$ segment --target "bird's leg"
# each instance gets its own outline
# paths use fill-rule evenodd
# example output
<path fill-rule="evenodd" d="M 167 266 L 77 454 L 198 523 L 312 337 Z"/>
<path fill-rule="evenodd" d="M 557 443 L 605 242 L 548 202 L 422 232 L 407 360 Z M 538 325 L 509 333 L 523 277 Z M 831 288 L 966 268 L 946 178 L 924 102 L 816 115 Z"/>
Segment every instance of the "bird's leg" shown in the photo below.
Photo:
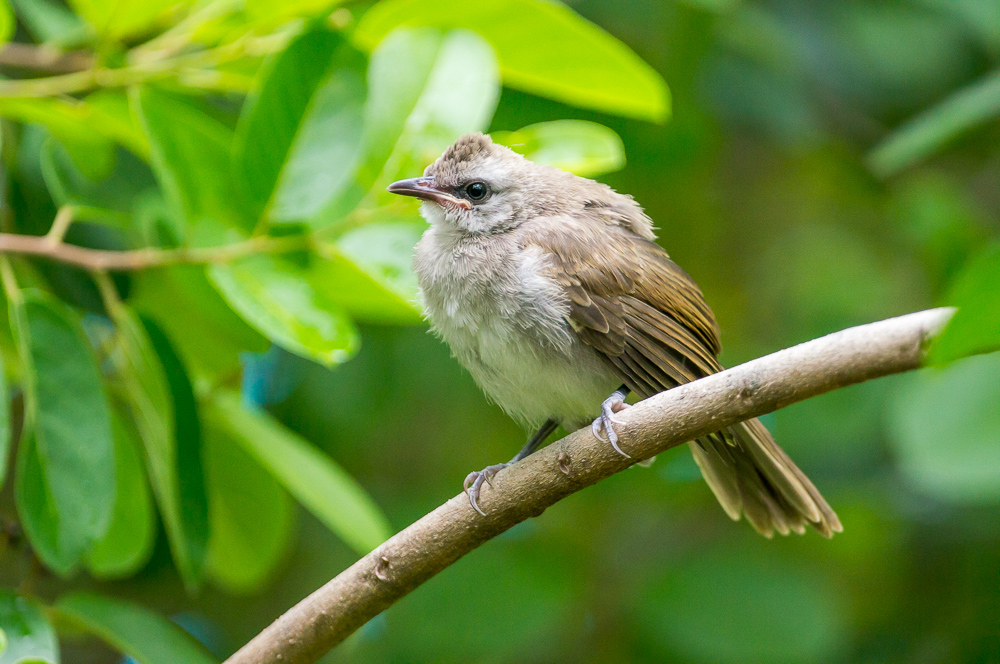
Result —
<path fill-rule="evenodd" d="M 632 458 L 618 446 L 618 436 L 612 425 L 623 423 L 614 417 L 614 414 L 620 412 L 630 406 L 624 402 L 630 391 L 624 384 L 609 396 L 601 405 L 601 415 L 592 422 L 592 431 L 595 437 L 602 441 L 610 442 L 615 451 L 627 458 Z M 607 432 L 607 440 L 601 434 L 602 429 Z"/>
<path fill-rule="evenodd" d="M 511 464 L 521 460 L 533 453 L 556 429 L 559 425 L 559 421 L 552 417 L 544 422 L 538 430 L 510 462 Z"/>
<path fill-rule="evenodd" d="M 551 417 L 544 423 L 510 462 L 492 465 L 480 471 L 469 473 L 464 482 L 464 489 L 468 495 L 472 507 L 483 516 L 486 515 L 478 505 L 478 500 L 481 488 L 484 482 L 492 486 L 491 479 L 498 472 L 504 468 L 523 459 L 535 451 L 558 426 L 559 422 Z"/>

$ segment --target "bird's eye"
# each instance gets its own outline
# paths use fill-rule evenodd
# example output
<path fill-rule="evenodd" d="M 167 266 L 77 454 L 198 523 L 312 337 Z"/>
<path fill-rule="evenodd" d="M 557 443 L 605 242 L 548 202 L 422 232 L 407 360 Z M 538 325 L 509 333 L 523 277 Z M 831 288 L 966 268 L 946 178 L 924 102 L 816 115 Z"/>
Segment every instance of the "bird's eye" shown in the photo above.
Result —
<path fill-rule="evenodd" d="M 487 185 L 481 181 L 477 181 L 469 184 L 465 187 L 465 191 L 469 198 L 474 201 L 479 201 L 485 198 L 489 191 Z"/>

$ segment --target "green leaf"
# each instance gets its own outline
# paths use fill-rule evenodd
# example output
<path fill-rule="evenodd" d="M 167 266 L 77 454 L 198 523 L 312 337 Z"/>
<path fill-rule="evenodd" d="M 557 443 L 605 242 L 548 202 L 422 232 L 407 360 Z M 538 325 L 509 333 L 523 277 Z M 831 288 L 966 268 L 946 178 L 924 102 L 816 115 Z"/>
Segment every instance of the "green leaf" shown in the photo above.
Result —
<path fill-rule="evenodd" d="M 119 336 L 119 353 L 115 358 L 131 411 L 144 446 L 149 477 L 164 523 L 173 556 L 179 572 L 189 588 L 196 587 L 202 575 L 208 536 L 207 525 L 207 500 L 205 496 L 198 417 L 190 384 L 182 365 L 163 334 L 152 322 L 142 323 L 130 309 L 119 307 L 111 311 Z"/>
<path fill-rule="evenodd" d="M 49 98 L 23 98 L 9 97 L 0 99 L 0 115 L 21 122 L 44 126 L 63 144 L 75 164 L 87 177 L 96 180 L 106 177 L 115 164 L 114 144 L 107 134 L 109 128 L 86 102 Z"/>
<path fill-rule="evenodd" d="M 2 356 L 0 356 L 0 489 L 4 485 L 11 446 L 10 396 Z"/>
<path fill-rule="evenodd" d="M 535 163 L 552 166 L 585 177 L 591 177 L 619 170 L 625 166 L 624 146 L 619 136 L 611 129 L 596 123 L 579 120 L 560 120 L 531 125 L 513 132 L 494 133 L 492 137 L 497 142 L 507 146 Z"/>
<path fill-rule="evenodd" d="M 112 89 L 103 89 L 89 94 L 84 101 L 90 113 L 89 122 L 104 135 L 120 144 L 142 159 L 148 160 L 150 148 L 149 141 L 132 110 L 128 96 L 123 91 Z"/>
<path fill-rule="evenodd" d="M 416 324 L 422 321 L 421 311 L 417 303 L 417 282 L 412 270 L 413 248 L 426 227 L 412 222 L 382 223 L 375 222 L 347 232 L 333 245 L 320 245 L 318 251 L 325 260 L 314 260 L 310 265 L 310 280 L 316 290 L 360 321 L 387 324 Z"/>
<path fill-rule="evenodd" d="M 312 287 L 304 270 L 287 260 L 267 255 L 259 255 L 228 264 L 218 264 L 210 267 L 208 273 L 213 283 L 234 310 L 262 334 L 287 350 L 329 366 L 345 361 L 356 352 L 359 344 L 358 334 L 351 321 L 339 307 L 330 302 Z"/>
<path fill-rule="evenodd" d="M 500 90 L 496 57 L 488 43 L 474 33 L 462 30 L 443 35 L 435 29 L 403 29 L 395 30 L 372 53 L 368 76 L 369 97 L 365 118 L 365 148 L 351 185 L 311 222 L 315 227 L 334 223 L 353 210 L 368 195 L 360 210 L 362 219 L 389 217 L 379 206 L 400 209 L 400 198 L 383 191 L 388 182 L 419 173 L 461 134 L 486 129 L 494 111 Z"/>
<path fill-rule="evenodd" d="M 286 552 L 291 541 L 295 511 L 289 496 L 277 481 L 225 433 L 209 429 L 206 438 L 206 463 L 210 492 L 210 537 L 207 564 L 208 575 L 221 587 L 231 592 L 244 593 L 258 591 Z"/>
<path fill-rule="evenodd" d="M 216 427 L 224 430 L 279 481 L 289 492 L 331 530 L 359 553 L 367 553 L 389 537 L 392 531 L 388 521 L 374 502 L 354 479 L 328 457 L 261 411 L 249 412 L 242 407 L 238 396 L 228 392 L 218 392 L 213 396 L 206 414 Z"/>
<path fill-rule="evenodd" d="M 312 196 L 303 205 L 316 205 L 315 199 L 323 197 L 322 173 L 342 169 L 350 163 L 360 137 L 360 106 L 364 99 L 363 79 L 358 71 L 357 62 L 361 57 L 336 33 L 322 28 L 303 33 L 270 62 L 258 88 L 247 100 L 237 127 L 234 150 L 234 160 L 242 192 L 252 203 L 255 217 L 260 215 L 274 194 L 280 178 L 285 181 L 285 187 L 296 187 L 295 177 L 304 176 L 308 184 L 300 185 L 295 191 L 312 189 Z M 289 157 L 294 148 L 298 152 L 306 151 L 313 170 L 298 173 Z M 293 167 L 284 177 L 283 170 Z"/>
<path fill-rule="evenodd" d="M 981 253 L 959 274 L 950 290 L 947 301 L 958 309 L 941 334 L 933 341 L 928 359 L 933 363 L 941 364 L 966 356 L 1000 349 L 1000 249 L 1000 244 Z"/>
<path fill-rule="evenodd" d="M 177 218 L 173 210 L 164 198 L 160 190 L 156 188 L 143 190 L 132 202 L 129 229 L 133 232 L 138 232 L 141 244 L 157 247 L 176 247 L 181 244 L 185 234 L 185 230 L 182 219 Z M 87 208 L 80 208 L 78 212 L 86 212 Z M 130 281 L 135 282 L 134 272 Z"/>
<path fill-rule="evenodd" d="M 374 184 L 405 135 L 430 141 L 435 156 L 459 134 L 486 127 L 500 92 L 495 58 L 488 44 L 470 32 L 444 36 L 432 30 L 404 31 L 395 34 L 374 52 L 365 77 L 363 57 L 347 45 L 322 33 L 307 34 L 278 60 L 262 87 L 259 99 L 241 121 L 243 167 L 248 185 L 258 190 L 262 198 L 271 195 L 269 216 L 275 221 L 307 221 L 315 227 L 335 223 L 354 208 Z M 306 97 L 316 73 L 329 58 L 334 64 L 310 98 Z"/>
<path fill-rule="evenodd" d="M 371 135 L 367 162 L 361 172 L 360 186 L 369 188 L 378 180 L 387 184 L 403 172 L 412 177 L 413 168 L 423 169 L 460 135 L 486 129 L 494 112 L 500 92 L 500 77 L 496 56 L 489 44 L 474 32 L 459 30 L 444 34 L 428 29 L 398 29 L 388 36 L 372 54 L 369 74 L 370 100 L 365 124 Z M 379 193 L 385 187 L 376 187 Z"/>
<path fill-rule="evenodd" d="M 348 186 L 363 145 L 363 110 L 365 98 L 364 57 L 345 44 L 339 48 L 332 72 L 321 84 L 313 97 L 282 170 L 274 195 L 270 218 L 277 221 L 296 221 L 310 219 Z"/>
<path fill-rule="evenodd" d="M 156 183 L 135 157 L 124 153 L 116 161 L 115 167 L 107 178 L 97 181 L 91 179 L 76 167 L 67 151 L 56 141 L 49 137 L 42 145 L 39 156 L 42 175 L 54 202 L 59 206 L 70 205 L 75 208 L 74 219 L 80 221 L 91 221 L 133 232 L 136 224 L 132 214 L 156 189 Z"/>
<path fill-rule="evenodd" d="M 884 177 L 892 175 L 936 153 L 952 139 L 963 133 L 1000 116 L 1000 72 L 994 72 L 977 82 L 953 94 L 895 130 L 868 155 L 867 162 L 873 172 Z"/>
<path fill-rule="evenodd" d="M 994 354 L 962 360 L 942 369 L 927 369 L 907 378 L 893 400 L 889 421 L 892 439 L 902 470 L 916 486 L 940 498 L 955 502 L 996 502 L 1000 497 L 1000 410 L 1000 354 Z"/>
<path fill-rule="evenodd" d="M 342 25 L 339 16 L 335 19 L 330 18 L 333 8 L 343 0 L 242 0 L 238 2 L 226 0 L 212 5 L 205 5 L 196 29 L 198 42 L 205 45 L 220 46 L 233 45 L 251 35 L 274 37 L 288 43 L 304 30 L 315 29 L 322 23 Z M 248 74 L 248 84 L 243 88 L 244 93 L 256 88 L 255 76 L 249 72 L 262 64 L 260 57 L 222 63 L 217 69 L 238 71 L 244 75 Z"/>
<path fill-rule="evenodd" d="M 87 30 L 85 24 L 62 4 L 52 0 L 10 0 L 18 17 L 37 42 L 42 42 L 58 46 L 71 46 L 81 44 L 86 37 Z"/>
<path fill-rule="evenodd" d="M 66 148 L 77 167 L 92 179 L 99 180 L 109 172 L 114 164 L 113 143 L 118 143 L 140 158 L 148 159 L 149 147 L 147 139 L 131 115 L 125 95 L 119 91 L 103 90 L 91 94 L 84 100 L 65 98 L 0 98 L 0 115 L 21 122 L 45 126 Z"/>
<path fill-rule="evenodd" d="M 0 44 L 7 42 L 13 34 L 16 27 L 16 20 L 10 4 L 7 0 L 0 0 Z"/>
<path fill-rule="evenodd" d="M 25 473 L 16 486 L 18 505 L 28 536 L 42 560 L 55 571 L 63 575 L 72 573 L 91 542 L 103 536 L 110 525 L 115 499 L 114 449 L 108 405 L 96 359 L 77 315 L 59 302 L 40 292 L 24 291 L 22 300 L 11 302 L 11 317 L 25 375 L 26 431 L 18 465 Z"/>
<path fill-rule="evenodd" d="M 41 607 L 31 600 L 18 596 L 7 590 L 0 590 L 0 664 L 58 664 L 60 660 L 58 644 L 56 636 Z"/>
<path fill-rule="evenodd" d="M 167 336 L 152 318 L 142 317 L 141 322 L 165 372 L 173 406 L 177 458 L 180 471 L 179 504 L 189 537 L 189 541 L 199 557 L 205 555 L 203 550 L 207 543 L 207 528 L 208 510 L 204 482 L 201 426 L 196 398 L 187 371 Z"/>
<path fill-rule="evenodd" d="M 659 75 L 624 44 L 560 3 L 537 0 L 387 0 L 374 6 L 364 14 L 355 33 L 358 42 L 371 49 L 394 28 L 401 25 L 464 28 L 477 31 L 491 43 L 497 52 L 505 85 L 574 105 L 637 118 L 663 122 L 670 114 L 670 101 L 667 86 Z"/>
<path fill-rule="evenodd" d="M 198 266 L 175 266 L 169 268 L 145 271 L 133 278 L 133 291 L 129 302 L 143 314 L 160 316 L 157 320 L 175 344 L 183 359 L 185 365 L 191 369 L 195 377 L 212 377 L 236 371 L 240 368 L 239 355 L 242 351 L 263 352 L 269 347 L 269 342 L 235 313 L 208 280 L 205 268 Z M 170 312 L 184 312 L 184 316 L 175 315 Z"/>
<path fill-rule="evenodd" d="M 141 34 L 150 30 L 158 23 L 162 23 L 169 18 L 170 10 L 175 8 L 178 4 L 190 4 L 176 0 L 116 0 L 112 2 L 105 0 L 69 0 L 69 3 L 79 16 L 86 20 L 97 35 L 112 39 L 120 39 L 127 36 Z"/>
<path fill-rule="evenodd" d="M 130 101 L 142 124 L 150 145 L 150 161 L 164 194 L 180 218 L 186 219 L 188 223 L 200 227 L 208 220 L 250 232 L 256 221 L 238 208 L 232 176 L 230 151 L 233 139 L 232 131 L 200 109 L 184 100 L 147 87 L 140 87 L 131 92 Z"/>
<path fill-rule="evenodd" d="M 193 638 L 176 625 L 143 607 L 135 604 L 90 593 L 73 593 L 61 598 L 53 608 L 62 617 L 81 629 L 96 636 L 120 652 L 129 656 L 141 664 L 217 664 L 218 660 L 210 654 Z"/>
<path fill-rule="evenodd" d="M 307 220 L 315 227 L 336 223 L 355 207 L 380 177 L 393 153 L 407 153 L 419 146 L 421 158 L 437 154 L 460 134 L 487 126 L 500 91 L 495 57 L 488 44 L 472 33 L 462 32 L 446 36 L 432 30 L 402 30 L 391 36 L 372 54 L 366 78 L 361 71 L 361 56 L 341 46 L 331 74 L 318 88 L 304 116 L 275 190 L 271 218 L 283 221 Z M 424 144 L 414 146 L 419 137 Z"/>
<path fill-rule="evenodd" d="M 246 0 L 244 4 L 247 17 L 255 26 L 271 26 L 296 17 L 307 16 L 316 16 L 328 13 L 333 6 L 338 4 L 339 0 L 284 0 L 278 3 L 271 0 Z"/>
<path fill-rule="evenodd" d="M 99 579 L 115 579 L 128 577 L 143 568 L 152 554 L 156 536 L 156 521 L 149 487 L 143 467 L 141 444 L 131 425 L 116 413 L 112 417 L 115 440 L 117 498 L 110 527 L 104 537 L 94 543 L 86 555 L 87 566 L 93 576 Z"/>
<path fill-rule="evenodd" d="M 994 57 L 1000 53 L 1000 4 L 975 0 L 923 0 L 921 4 L 930 7 L 962 22 L 965 30 L 976 37 L 976 41 Z"/>
<path fill-rule="evenodd" d="M 85 538 L 73 526 L 62 521 L 53 500 L 50 483 L 43 470 L 34 436 L 22 436 L 17 452 L 14 483 L 14 494 L 17 511 L 23 529 L 36 554 L 46 567 L 68 577 L 76 568 L 87 545 Z"/>

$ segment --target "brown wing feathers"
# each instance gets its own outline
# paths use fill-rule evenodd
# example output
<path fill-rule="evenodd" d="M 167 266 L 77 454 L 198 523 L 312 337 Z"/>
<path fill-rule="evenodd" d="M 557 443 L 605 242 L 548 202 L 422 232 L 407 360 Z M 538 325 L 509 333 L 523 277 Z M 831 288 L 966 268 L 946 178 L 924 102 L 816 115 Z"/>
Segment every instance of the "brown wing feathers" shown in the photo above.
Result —
<path fill-rule="evenodd" d="M 723 369 L 715 357 L 720 350 L 718 329 L 713 315 L 696 284 L 655 244 L 621 227 L 604 227 L 597 233 L 589 226 L 568 220 L 576 236 L 573 243 L 560 242 L 560 235 L 526 235 L 526 242 L 542 248 L 552 259 L 552 276 L 564 288 L 570 303 L 569 321 L 583 342 L 597 350 L 630 389 L 643 398 Z M 737 520 L 742 513 L 761 534 L 803 532 L 806 522 L 827 537 L 841 530 L 839 520 L 812 484 L 777 445 L 765 427 L 756 418 L 692 443 L 692 452 L 707 481 L 728 515 Z"/>

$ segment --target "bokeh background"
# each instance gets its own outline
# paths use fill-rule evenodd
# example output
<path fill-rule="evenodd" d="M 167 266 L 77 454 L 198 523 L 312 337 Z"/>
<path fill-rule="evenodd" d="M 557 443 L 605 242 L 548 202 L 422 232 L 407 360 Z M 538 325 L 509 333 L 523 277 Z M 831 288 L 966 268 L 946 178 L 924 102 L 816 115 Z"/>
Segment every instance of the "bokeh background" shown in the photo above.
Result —
<path fill-rule="evenodd" d="M 323 662 L 941 662 L 1000 661 L 1000 356 L 987 355 L 844 389 L 779 411 L 763 421 L 839 513 L 845 532 L 828 542 L 814 533 L 767 541 L 721 511 L 684 447 L 661 456 L 650 469 L 634 468 L 571 497 L 475 551 L 361 629 Z M 732 0 L 573 0 L 571 9 L 621 40 L 660 73 L 670 86 L 674 114 L 665 125 L 582 109 L 505 87 L 489 127 L 496 132 L 567 117 L 595 121 L 616 131 L 624 144 L 625 166 L 600 178 L 639 200 L 656 224 L 663 247 L 699 282 L 721 325 L 724 364 L 731 365 L 846 327 L 942 304 L 963 265 L 1000 236 L 1000 128 L 994 115 L 914 157 L 884 150 L 895 129 L 989 78 L 1000 62 L 1000 6 L 993 0 L 744 1 Z M 245 355 L 243 387 L 285 425 L 322 449 L 362 485 L 398 530 L 458 492 L 466 472 L 511 457 L 527 436 L 484 396 L 425 326 L 360 325 L 361 348 L 353 359 L 330 369 L 274 347 L 264 355 Z M 162 531 L 148 565 L 129 579 L 101 582 L 78 576 L 71 585 L 136 601 L 181 623 L 221 656 L 238 647 L 296 601 L 352 563 L 358 555 L 308 511 L 296 505 L 289 548 L 268 578 L 238 594 L 207 585 L 190 595 L 179 580 Z M 120 656 L 89 639 L 63 636 L 65 662 L 115 662 Z M 8 550 L 0 578 L 13 586 L 27 563 Z M 40 597 L 53 596 L 69 583 L 41 572 L 34 583 Z M 366 3 L 349 6 L 360 17 Z"/>

